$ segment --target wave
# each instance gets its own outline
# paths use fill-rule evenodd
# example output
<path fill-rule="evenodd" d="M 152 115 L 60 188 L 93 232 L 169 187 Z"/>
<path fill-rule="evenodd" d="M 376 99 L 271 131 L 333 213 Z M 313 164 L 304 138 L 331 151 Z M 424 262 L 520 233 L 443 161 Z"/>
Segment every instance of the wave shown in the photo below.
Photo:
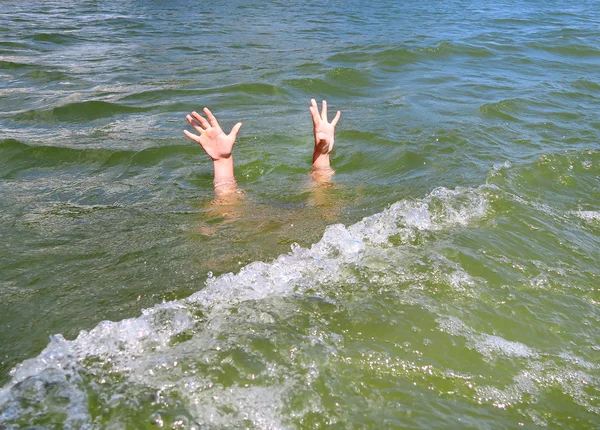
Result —
<path fill-rule="evenodd" d="M 527 45 L 528 47 L 562 55 L 567 56 L 583 58 L 594 57 L 594 58 L 600 56 L 600 50 L 594 46 L 578 43 L 574 43 L 561 45 L 553 44 L 553 45 L 536 42 L 532 42 Z"/>
<path fill-rule="evenodd" d="M 70 103 L 63 106 L 45 110 L 41 109 L 30 110 L 16 114 L 13 118 L 18 121 L 34 122 L 85 122 L 97 119 L 109 117 L 122 114 L 147 112 L 150 108 L 129 106 L 103 101 L 87 101 L 83 102 Z"/>
<path fill-rule="evenodd" d="M 167 102 L 171 100 L 196 98 L 205 100 L 211 97 L 219 96 L 219 103 L 224 103 L 229 100 L 238 105 L 246 103 L 255 104 L 272 104 L 287 100 L 287 93 L 285 89 L 279 86 L 260 82 L 251 82 L 201 89 L 187 89 L 163 88 L 136 92 L 120 98 L 118 103 L 134 103 L 138 106 L 143 105 L 142 109 L 157 110 L 164 112 L 188 112 L 198 108 L 198 103 Z"/>
<path fill-rule="evenodd" d="M 486 103 L 480 107 L 480 111 L 485 117 L 496 118 L 508 121 L 520 121 L 515 115 L 522 110 L 525 101 L 523 99 L 515 98 L 513 99 L 507 99 L 491 103 Z"/>
<path fill-rule="evenodd" d="M 0 47 L 15 48 L 25 49 L 29 49 L 32 47 L 31 46 L 25 43 L 20 42 L 8 41 L 0 41 Z"/>
<path fill-rule="evenodd" d="M 37 80 L 38 81 L 47 83 L 57 81 L 70 79 L 68 75 L 64 73 L 56 71 L 35 70 L 25 74 L 24 77 Z"/>
<path fill-rule="evenodd" d="M 549 154 L 527 165 L 500 164 L 491 171 L 487 183 L 476 188 L 438 188 L 422 198 L 400 200 L 384 210 L 349 226 L 329 225 L 320 240 L 308 248 L 293 245 L 291 251 L 269 262 L 254 261 L 237 272 L 214 277 L 210 273 L 203 288 L 185 299 L 164 302 L 144 311 L 141 316 L 116 322 L 104 321 L 70 341 L 57 334 L 38 356 L 20 363 L 10 373 L 10 381 L 0 389 L 0 426 L 58 423 L 75 428 L 97 426 L 123 427 L 132 422 L 151 422 L 171 426 L 183 422 L 204 426 L 289 427 L 320 413 L 329 419 L 323 386 L 344 377 L 344 369 L 380 380 L 393 377 L 398 386 L 414 381 L 448 387 L 449 397 L 497 407 L 529 408 L 529 396 L 547 397 L 558 391 L 589 414 L 600 412 L 586 394 L 586 386 L 597 384 L 598 365 L 585 360 L 568 348 L 546 349 L 513 333 L 490 327 L 489 313 L 513 319 L 515 307 L 503 308 L 507 287 L 522 300 L 529 298 L 523 291 L 558 290 L 546 298 L 563 300 L 571 287 L 562 275 L 551 279 L 553 269 L 538 259 L 541 252 L 560 265 L 567 261 L 559 251 L 567 246 L 554 240 L 556 222 L 583 230 L 568 231 L 571 243 L 575 234 L 592 236 L 598 220 L 597 209 L 573 207 L 583 200 L 559 179 L 570 171 L 592 188 L 597 181 L 599 152 L 590 150 L 563 154 Z M 421 365 L 388 352 L 380 341 L 368 355 L 352 354 L 353 337 L 344 330 L 354 323 L 354 336 L 362 335 L 362 324 L 394 332 L 394 343 L 401 334 L 429 327 L 424 346 L 432 336 L 451 357 L 444 361 L 436 353 L 427 357 L 437 365 Z M 477 370 L 479 375 L 501 371 L 507 375 L 499 382 L 486 377 L 465 385 L 464 365 L 492 366 Z M 20 141 L 0 141 L 0 151 L 27 149 Z M 597 267 L 595 259 L 578 254 L 575 267 Z M 360 319 L 368 307 L 368 318 L 383 317 L 372 326 Z M 558 312 L 551 316 L 554 326 L 570 316 Z M 65 207 L 66 211 L 101 210 L 105 207 Z M 372 336 L 358 341 L 361 353 Z M 536 235 L 523 237 L 530 228 L 536 228 Z M 493 364 L 510 363 L 509 370 Z M 165 149 L 153 148 L 148 157 Z M 406 352 L 416 348 L 407 341 Z M 370 396 L 361 391 L 361 402 Z M 547 235 L 546 248 L 539 241 Z M 543 199 L 552 199 L 553 209 Z M 394 331 L 405 325 L 406 332 Z"/>
<path fill-rule="evenodd" d="M 423 198 L 401 200 L 382 211 L 347 227 L 340 224 L 328 226 L 321 240 L 306 249 L 294 244 L 291 251 L 269 262 L 253 262 L 237 272 L 207 278 L 204 288 L 184 299 L 164 302 L 142 312 L 142 316 L 116 322 L 104 321 L 70 341 L 57 334 L 38 356 L 23 362 L 10 371 L 10 381 L 0 389 L 0 424 L 11 426 L 55 423 L 74 428 L 101 426 L 126 427 L 129 423 L 148 422 L 168 427 L 192 423 L 209 428 L 236 426 L 267 428 L 294 427 L 320 413 L 324 419 L 334 418 L 326 404 L 331 392 L 322 387 L 334 383 L 352 386 L 345 373 L 396 381 L 396 388 L 408 383 L 415 396 L 421 392 L 411 383 L 448 387 L 437 395 L 447 399 L 458 398 L 502 409 L 530 407 L 530 396 L 539 399 L 560 393 L 590 414 L 600 412 L 585 391 L 596 383 L 599 366 L 565 348 L 546 349 L 520 341 L 518 333 L 489 332 L 489 315 L 503 312 L 497 301 L 507 293 L 465 270 L 473 258 L 486 258 L 494 273 L 512 263 L 508 257 L 485 251 L 494 234 L 489 225 L 503 221 L 511 195 L 493 183 L 475 188 L 436 189 Z M 429 327 L 422 347 L 405 341 L 404 352 L 429 346 L 431 336 L 450 357 L 443 362 L 436 355 L 435 364 L 419 362 L 389 353 L 381 343 L 365 350 L 364 339 L 372 339 L 370 331 L 353 352 L 354 339 L 346 330 L 351 324 L 360 337 L 362 326 L 383 328 L 396 343 L 400 334 Z M 454 248 L 447 237 L 464 231 L 464 240 L 478 240 L 470 234 L 481 227 L 492 237 L 477 244 L 479 257 L 469 253 L 454 261 L 440 253 L 440 247 Z M 475 327 L 471 310 L 454 315 L 453 308 L 463 309 L 476 299 L 484 302 L 483 320 Z M 502 165 L 493 171 L 506 177 L 536 168 L 536 163 L 525 166 Z M 478 363 L 477 374 L 502 371 L 503 379 L 473 378 L 466 367 Z M 547 288 L 543 277 L 535 276 L 527 289 Z M 597 210 L 574 214 L 597 223 Z M 366 308 L 371 319 L 383 316 L 370 326 L 360 319 Z M 366 385 L 360 393 L 361 405 L 371 400 Z M 340 419 L 347 419 L 357 410 L 350 404 Z M 532 317 L 550 319 L 552 324 L 560 324 L 560 315 Z M 385 316 L 397 315 L 401 305 L 401 322 Z M 564 156 L 557 156 L 554 165 L 565 164 Z M 514 246 L 518 255 L 526 251 L 522 247 Z M 509 308 L 504 317 L 515 317 Z M 582 153 L 575 158 L 595 155 Z"/>
<path fill-rule="evenodd" d="M 497 102 L 483 104 L 480 108 L 480 113 L 489 118 L 496 118 L 508 121 L 522 121 L 526 118 L 542 119 L 546 122 L 550 122 L 553 120 L 559 122 L 565 122 L 581 118 L 581 114 L 577 111 L 567 110 L 556 100 L 559 98 L 564 98 L 568 100 L 580 100 L 584 99 L 593 100 L 590 96 L 582 93 L 563 90 L 548 92 L 553 98 L 545 98 L 529 97 L 531 98 L 518 97 L 501 100 Z"/>
<path fill-rule="evenodd" d="M 328 79 L 341 82 L 345 85 L 351 85 L 355 87 L 368 87 L 372 85 L 372 80 L 369 72 L 355 69 L 351 68 L 335 68 L 328 71 L 326 75 Z"/>
<path fill-rule="evenodd" d="M 369 47 L 369 51 L 361 49 L 357 49 L 335 54 L 329 57 L 327 61 L 333 63 L 351 64 L 353 65 L 362 64 L 369 65 L 373 64 L 382 67 L 397 67 L 425 60 L 442 58 L 453 55 L 457 55 L 477 58 L 493 56 L 493 52 L 487 48 L 479 46 L 446 42 L 441 42 L 439 45 L 432 46 L 409 48 L 390 48 L 386 46 L 376 47 Z"/>
<path fill-rule="evenodd" d="M 364 93 L 361 89 L 346 85 L 342 82 L 334 79 L 308 78 L 298 78 L 294 79 L 287 79 L 283 81 L 283 84 L 295 90 L 300 90 L 308 96 L 313 97 L 316 93 L 323 97 L 328 96 L 340 96 L 344 95 L 359 96 L 364 95 Z"/>
<path fill-rule="evenodd" d="M 0 423 L 5 424 L 62 422 L 65 426 L 78 427 L 99 423 L 90 410 L 118 407 L 114 401 L 132 409 L 127 414 L 132 419 L 147 419 L 148 406 L 137 407 L 125 399 L 144 397 L 160 388 L 169 379 L 174 392 L 170 406 L 181 411 L 182 419 L 206 424 L 243 423 L 239 411 L 244 409 L 246 418 L 255 425 L 260 421 L 282 423 L 280 407 L 298 387 L 293 379 L 282 385 L 274 381 L 263 389 L 271 393 L 268 403 L 260 386 L 247 388 L 204 382 L 203 378 L 213 372 L 205 365 L 214 366 L 215 354 L 227 353 L 230 347 L 218 339 L 231 331 L 230 323 L 245 324 L 255 318 L 265 318 L 269 300 L 302 295 L 308 298 L 321 295 L 346 294 L 353 289 L 352 285 L 369 287 L 368 277 L 380 272 L 378 268 L 390 247 L 413 247 L 417 242 L 431 240 L 436 232 L 449 231 L 478 223 L 488 215 L 487 187 L 476 189 L 437 189 L 423 199 L 400 201 L 384 211 L 348 227 L 339 224 L 328 227 L 321 240 L 308 249 L 294 245 L 291 252 L 280 256 L 270 263 L 254 262 L 239 271 L 208 279 L 204 288 L 186 299 L 162 303 L 144 311 L 142 316 L 117 322 L 103 321 L 90 331 L 82 331 L 72 342 L 56 334 L 38 357 L 23 362 L 10 372 L 11 380 L 0 391 Z M 469 287 L 469 276 L 452 268 L 451 285 L 459 289 Z M 415 282 L 424 275 L 415 271 L 402 277 Z M 379 288 L 399 281 L 380 278 Z M 202 369 L 196 377 L 183 370 Z M 26 406 L 27 399 L 37 398 L 35 406 Z M 256 374 L 260 369 L 247 368 L 243 373 Z M 254 303 L 262 303 L 257 314 L 253 314 Z M 160 374 L 151 369 L 158 364 L 161 368 Z M 160 418 L 175 421 L 176 417 L 166 418 L 163 412 Z M 395 267 L 398 276 L 403 268 Z M 260 409 L 267 404 L 278 406 Z"/>
<path fill-rule="evenodd" d="M 71 34 L 57 33 L 38 33 L 29 37 L 29 38 L 35 41 L 42 42 L 46 42 L 58 44 L 68 44 L 82 39 L 76 36 Z"/>
<path fill-rule="evenodd" d="M 552 198 L 553 205 L 561 208 L 563 214 L 569 214 L 575 199 L 586 201 L 596 194 L 597 179 L 600 174 L 600 151 L 591 149 L 579 151 L 571 151 L 560 154 L 544 154 L 532 163 L 521 166 L 515 166 L 507 171 L 503 169 L 497 170 L 492 170 L 488 179 L 488 183 L 494 184 L 506 189 L 511 189 L 523 196 L 528 196 L 538 202 L 545 204 L 545 199 Z M 553 217 L 558 216 L 557 212 L 552 214 Z M 544 191 L 541 198 L 540 190 Z"/>
<path fill-rule="evenodd" d="M 328 70 L 323 78 L 301 78 L 287 79 L 283 81 L 283 86 L 296 90 L 301 90 L 306 93 L 311 97 L 315 94 L 330 95 L 336 95 L 345 94 L 357 96 L 364 95 L 366 90 L 372 86 L 372 80 L 370 72 L 344 67 L 336 67 Z M 306 69 L 304 74 L 311 74 L 316 71 L 319 67 L 311 63 L 302 65 Z M 289 90 L 277 87 L 273 93 L 278 94 L 278 93 L 287 94 Z M 314 67 L 315 70 L 309 70 Z"/>
<path fill-rule="evenodd" d="M 577 89 L 589 91 L 597 95 L 600 91 L 600 83 L 581 78 L 572 83 L 573 87 Z"/>
<path fill-rule="evenodd" d="M 146 148 L 138 151 L 130 150 L 115 150 L 96 148 L 77 148 L 40 145 L 30 145 L 14 139 L 0 140 L 0 158 L 6 162 L 0 169 L 0 177 L 12 176 L 21 171 L 34 168 L 69 166 L 77 165 L 84 166 L 94 165 L 107 168 L 118 166 L 151 166 L 156 165 L 168 158 L 175 158 L 179 159 L 184 156 L 198 156 L 197 148 L 192 145 L 171 145 Z"/>
<path fill-rule="evenodd" d="M 390 48 L 372 52 L 362 50 L 349 51 L 332 55 L 326 60 L 329 62 L 336 63 L 359 64 L 363 63 L 367 64 L 374 63 L 378 65 L 399 66 L 415 62 L 419 57 L 417 53 L 407 49 L 397 48 Z M 370 48 L 374 50 L 378 48 Z"/>
<path fill-rule="evenodd" d="M 36 66 L 31 64 L 2 60 L 0 60 L 0 70 L 20 70 L 34 67 Z"/>
<path fill-rule="evenodd" d="M 429 47 L 419 48 L 417 52 L 421 53 L 424 57 L 431 58 L 438 58 L 450 55 L 456 55 L 467 56 L 476 58 L 489 57 L 494 55 L 492 51 L 484 47 L 472 45 L 446 42 L 443 42 L 438 45 L 433 47 Z"/>

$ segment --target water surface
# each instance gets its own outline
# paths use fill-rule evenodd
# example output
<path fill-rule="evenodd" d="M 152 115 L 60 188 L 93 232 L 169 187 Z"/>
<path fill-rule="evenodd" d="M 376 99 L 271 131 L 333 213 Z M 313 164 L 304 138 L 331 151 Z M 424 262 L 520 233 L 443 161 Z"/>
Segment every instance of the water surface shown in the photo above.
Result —
<path fill-rule="evenodd" d="M 362 1 L 246 2 L 63 1 L 39 2 L 6 0 L 0 6 L 0 180 L 0 426 L 18 428 L 26 426 L 78 428 L 242 428 L 488 428 L 541 427 L 597 428 L 600 424 L 600 293 L 598 287 L 600 248 L 600 150 L 599 10 L 596 3 L 455 1 L 444 2 L 384 1 L 366 7 Z M 182 135 L 185 113 L 208 105 L 228 131 L 238 120 L 244 123 L 235 147 L 236 175 L 246 198 L 229 205 L 213 205 L 212 168 L 202 150 Z M 332 184 L 317 187 L 309 177 L 312 138 L 308 105 L 313 96 L 342 111 L 333 159 L 336 173 Z"/>

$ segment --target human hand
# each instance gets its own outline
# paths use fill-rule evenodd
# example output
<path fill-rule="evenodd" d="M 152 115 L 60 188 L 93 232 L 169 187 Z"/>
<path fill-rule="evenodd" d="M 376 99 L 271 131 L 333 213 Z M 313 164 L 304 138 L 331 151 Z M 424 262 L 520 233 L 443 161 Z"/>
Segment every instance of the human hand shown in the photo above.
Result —
<path fill-rule="evenodd" d="M 205 151 L 214 162 L 221 160 L 230 158 L 237 135 L 242 125 L 242 122 L 236 124 L 228 135 L 223 132 L 217 120 L 208 108 L 204 108 L 203 110 L 208 120 L 203 117 L 195 111 L 185 117 L 188 121 L 200 135 L 194 134 L 184 129 L 184 134 L 190 139 L 200 144 Z"/>
<path fill-rule="evenodd" d="M 317 102 L 311 98 L 311 105 L 309 109 L 312 117 L 315 143 L 313 155 L 313 166 L 315 169 L 330 168 L 329 154 L 332 150 L 334 145 L 334 137 L 335 127 L 341 116 L 341 111 L 337 112 L 331 123 L 328 122 L 327 113 L 327 102 L 323 99 L 321 113 L 319 113 Z"/>

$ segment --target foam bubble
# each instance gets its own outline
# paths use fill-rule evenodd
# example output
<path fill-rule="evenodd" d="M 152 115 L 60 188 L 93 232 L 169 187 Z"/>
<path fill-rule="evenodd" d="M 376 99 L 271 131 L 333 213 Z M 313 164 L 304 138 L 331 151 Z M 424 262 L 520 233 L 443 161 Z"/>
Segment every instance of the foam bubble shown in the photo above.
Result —
<path fill-rule="evenodd" d="M 600 211 L 574 211 L 573 213 L 580 218 L 585 221 L 590 223 L 593 222 L 599 222 L 600 220 Z"/>
<path fill-rule="evenodd" d="M 526 357 L 531 357 L 536 355 L 532 349 L 521 343 L 507 340 L 499 336 L 491 335 L 482 335 L 479 339 L 475 340 L 474 344 L 477 351 L 483 355 L 490 356 L 494 353 L 502 354 L 502 355 L 510 357 L 517 357 L 521 358 Z"/>
<path fill-rule="evenodd" d="M 454 336 L 460 336 L 465 338 L 469 347 L 474 349 L 486 358 L 492 358 L 499 356 L 522 358 L 537 357 L 538 355 L 535 351 L 522 343 L 508 340 L 496 335 L 491 335 L 483 333 L 479 333 L 474 329 L 468 326 L 458 318 L 453 316 L 447 316 L 436 319 L 441 330 Z"/>

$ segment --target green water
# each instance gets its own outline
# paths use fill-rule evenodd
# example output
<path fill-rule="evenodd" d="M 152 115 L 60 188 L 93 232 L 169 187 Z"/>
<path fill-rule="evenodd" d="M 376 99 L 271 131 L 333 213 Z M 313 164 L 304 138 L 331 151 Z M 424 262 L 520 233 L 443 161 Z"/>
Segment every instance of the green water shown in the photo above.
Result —
<path fill-rule="evenodd" d="M 85 1 L 37 2 L 6 0 L 0 3 L 0 416 L 0 428 L 490 428 L 598 428 L 600 424 L 600 180 L 600 29 L 600 10 L 595 2 L 384 1 L 367 5 L 361 2 L 223 2 Z M 211 164 L 201 149 L 183 136 L 186 112 L 208 105 L 228 131 L 238 120 L 244 123 L 235 147 L 236 177 L 246 196 L 236 204 L 214 205 Z M 312 143 L 309 99 L 315 97 L 342 111 L 332 163 L 336 171 L 332 185 L 316 186 L 309 176 Z"/>

